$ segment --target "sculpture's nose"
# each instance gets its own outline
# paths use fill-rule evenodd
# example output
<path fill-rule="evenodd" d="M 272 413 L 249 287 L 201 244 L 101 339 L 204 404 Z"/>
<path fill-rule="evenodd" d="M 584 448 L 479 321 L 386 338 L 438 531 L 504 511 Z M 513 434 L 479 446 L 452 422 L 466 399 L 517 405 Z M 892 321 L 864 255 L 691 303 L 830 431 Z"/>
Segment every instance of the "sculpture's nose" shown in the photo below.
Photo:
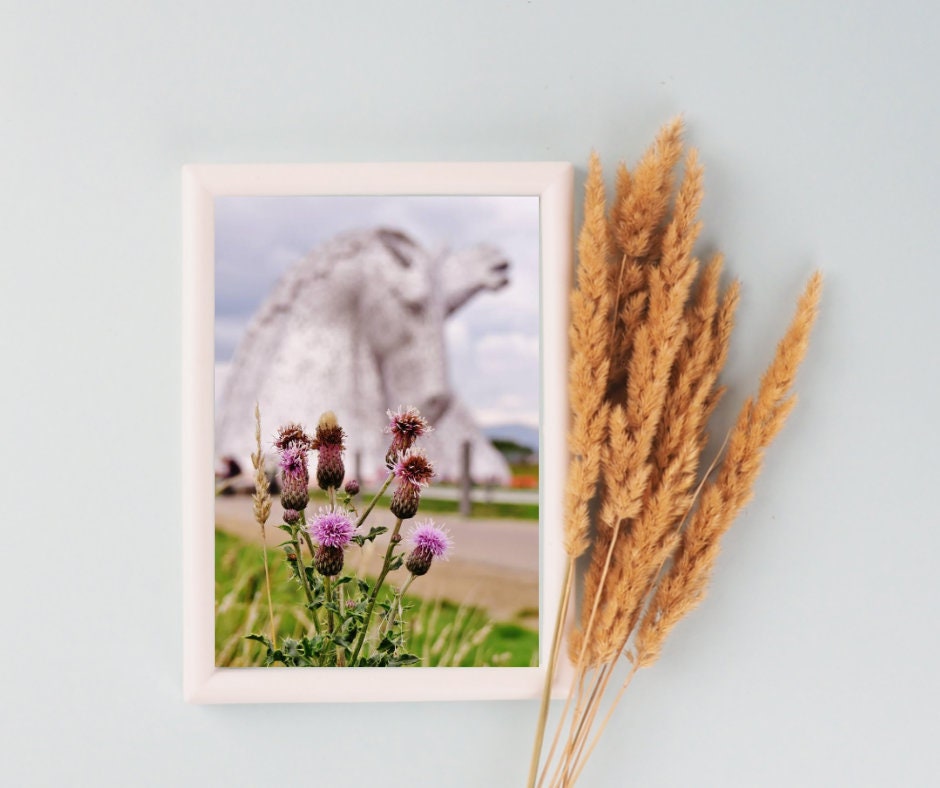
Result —
<path fill-rule="evenodd" d="M 441 392 L 426 399 L 420 409 L 423 416 L 432 424 L 439 420 L 444 414 L 450 406 L 452 399 L 452 395 L 448 392 Z"/>

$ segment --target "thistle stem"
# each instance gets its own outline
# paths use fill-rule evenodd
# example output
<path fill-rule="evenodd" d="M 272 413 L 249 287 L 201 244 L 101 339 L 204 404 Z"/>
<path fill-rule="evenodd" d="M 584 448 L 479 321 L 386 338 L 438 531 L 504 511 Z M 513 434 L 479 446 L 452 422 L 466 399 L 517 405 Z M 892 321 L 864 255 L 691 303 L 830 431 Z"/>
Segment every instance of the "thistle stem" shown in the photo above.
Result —
<path fill-rule="evenodd" d="M 365 639 L 374 609 L 379 591 L 389 571 L 393 556 L 394 549 L 397 543 L 397 539 L 403 520 L 398 518 L 391 534 L 382 569 L 372 591 L 364 622 L 350 663 L 356 665 L 361 650 Z M 391 480 L 392 474 L 384 485 L 383 492 Z M 367 510 L 361 519 L 369 512 Z M 370 505 L 370 510 L 374 503 Z"/>
<path fill-rule="evenodd" d="M 263 548 L 263 556 L 266 592 L 269 612 L 269 619 L 271 630 L 271 640 L 272 644 L 276 649 L 276 632 L 271 591 L 266 534 L 265 524 L 261 522 L 261 529 Z"/>
<path fill-rule="evenodd" d="M 304 539 L 307 544 L 307 548 L 310 552 L 310 561 L 313 562 L 313 556 L 314 546 L 313 541 L 310 537 L 310 533 L 307 529 L 307 515 L 302 508 L 300 511 L 300 526 L 297 530 L 303 535 Z M 313 620 L 313 628 L 320 634 L 320 610 L 310 610 L 310 616 Z M 306 598 L 312 603 L 313 601 L 312 594 L 308 593 Z M 306 570 L 302 570 L 305 584 L 307 579 L 307 574 Z M 298 543 L 297 548 L 297 555 L 300 556 L 300 546 Z"/>
<path fill-rule="evenodd" d="M 311 560 L 313 560 L 315 549 L 314 545 L 308 531 L 304 527 L 301 531 L 308 548 L 311 556 Z"/>
<path fill-rule="evenodd" d="M 313 558 L 313 547 L 306 529 L 306 525 L 305 512 L 301 510 L 300 515 L 301 527 L 295 529 L 293 542 L 297 558 L 297 568 L 306 597 L 308 601 L 308 605 L 312 605 L 314 601 L 312 593 L 307 580 L 306 573 L 302 558 L 302 550 L 300 542 L 295 535 L 299 532 L 303 535 L 311 554 L 311 561 Z M 319 634 L 321 629 L 317 611 L 309 607 L 316 632 Z"/>
<path fill-rule="evenodd" d="M 344 594 L 342 584 L 334 588 L 338 610 L 340 611 L 338 615 L 339 621 L 339 630 L 343 631 L 345 620 Z M 345 647 L 336 645 L 336 663 L 337 667 L 346 667 L 345 652 Z"/>
<path fill-rule="evenodd" d="M 394 473 L 389 473 L 389 474 L 382 486 L 356 521 L 356 527 L 361 526 L 373 509 L 378 501 L 386 491 L 394 478 Z"/>
<path fill-rule="evenodd" d="M 380 638 L 394 627 L 396 611 L 400 608 L 402 600 L 406 591 L 414 580 L 416 576 L 411 574 L 403 587 L 397 592 L 390 610 L 386 617 L 380 630 Z"/>
<path fill-rule="evenodd" d="M 333 599 L 331 578 L 327 576 L 324 576 L 324 587 L 326 599 L 328 603 L 332 603 Z M 328 632 L 332 635 L 334 631 L 334 624 L 335 624 L 333 611 L 328 608 L 327 612 Z"/>
<path fill-rule="evenodd" d="M 295 539 L 293 542 L 297 561 L 297 568 L 305 594 L 309 603 L 312 604 L 314 600 L 306 577 L 305 569 L 302 557 L 302 552 L 300 542 Z"/>

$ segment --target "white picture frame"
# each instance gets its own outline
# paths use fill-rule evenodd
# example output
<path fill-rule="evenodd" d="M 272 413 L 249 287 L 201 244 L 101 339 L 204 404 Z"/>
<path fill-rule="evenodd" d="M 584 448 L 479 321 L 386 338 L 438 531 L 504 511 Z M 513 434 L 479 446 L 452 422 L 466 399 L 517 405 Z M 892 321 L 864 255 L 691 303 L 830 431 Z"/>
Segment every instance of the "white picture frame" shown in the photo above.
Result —
<path fill-rule="evenodd" d="M 187 165 L 182 170 L 183 253 L 182 354 L 183 695 L 191 703 L 319 702 L 498 699 L 532 699 L 541 695 L 566 560 L 562 546 L 562 500 L 567 461 L 567 356 L 568 296 L 572 266 L 573 168 L 569 162 L 537 162 L 529 163 L 454 163 L 219 165 Z M 541 272 L 540 598 L 539 667 L 439 667 L 398 669 L 391 677 L 387 668 L 220 668 L 215 666 L 214 623 L 214 497 L 213 458 L 214 198 L 226 195 L 538 195 L 539 201 Z M 559 662 L 554 694 L 564 694 L 572 676 L 564 657 Z"/>

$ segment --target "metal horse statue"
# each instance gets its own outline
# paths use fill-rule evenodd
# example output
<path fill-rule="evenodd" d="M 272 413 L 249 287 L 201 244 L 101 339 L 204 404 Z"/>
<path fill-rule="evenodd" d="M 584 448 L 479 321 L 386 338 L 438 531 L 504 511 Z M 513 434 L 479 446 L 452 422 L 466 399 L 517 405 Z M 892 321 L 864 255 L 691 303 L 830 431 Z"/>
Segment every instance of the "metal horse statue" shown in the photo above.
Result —
<path fill-rule="evenodd" d="M 443 322 L 477 293 L 507 285 L 509 264 L 499 250 L 482 244 L 451 254 L 431 254 L 402 232 L 383 228 L 345 233 L 332 238 L 287 270 L 259 309 L 236 350 L 216 419 L 216 455 L 222 465 L 248 479 L 254 442 L 254 403 L 259 402 L 267 438 L 282 422 L 299 421 L 311 428 L 323 411 L 333 410 L 347 433 L 348 478 L 352 476 L 355 457 L 364 482 L 383 477 L 388 436 L 383 435 L 387 409 L 414 405 L 436 427 L 424 441 L 441 478 L 458 478 L 461 444 L 471 443 L 471 476 L 478 482 L 507 483 L 510 475 L 507 463 L 474 423 L 470 414 L 448 382 Z"/>

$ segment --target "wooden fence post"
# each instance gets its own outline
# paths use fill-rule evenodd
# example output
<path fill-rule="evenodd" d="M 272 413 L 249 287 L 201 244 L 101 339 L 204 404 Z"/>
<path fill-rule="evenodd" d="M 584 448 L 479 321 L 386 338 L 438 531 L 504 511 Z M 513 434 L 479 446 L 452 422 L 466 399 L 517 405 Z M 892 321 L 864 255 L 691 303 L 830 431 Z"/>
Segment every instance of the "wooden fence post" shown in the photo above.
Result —
<path fill-rule="evenodd" d="M 472 488 L 471 465 L 471 443 L 468 441 L 464 441 L 461 448 L 459 513 L 463 516 L 468 517 L 472 514 L 472 502 L 471 498 Z"/>

